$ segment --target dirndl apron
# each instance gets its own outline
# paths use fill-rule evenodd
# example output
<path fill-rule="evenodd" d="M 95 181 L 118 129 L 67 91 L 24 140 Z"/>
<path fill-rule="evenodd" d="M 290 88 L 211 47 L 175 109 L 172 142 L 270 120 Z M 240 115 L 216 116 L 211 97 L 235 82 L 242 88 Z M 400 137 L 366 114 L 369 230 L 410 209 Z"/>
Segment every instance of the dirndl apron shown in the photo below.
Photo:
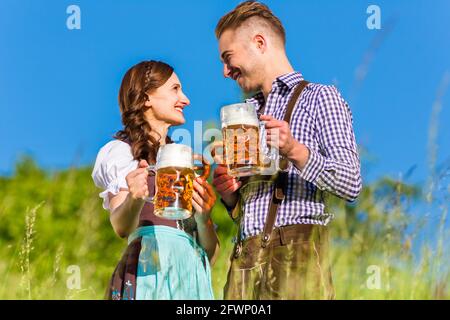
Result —
<path fill-rule="evenodd" d="M 139 226 L 128 238 L 128 245 L 113 273 L 106 294 L 106 299 L 119 300 L 199 300 L 214 299 L 211 278 L 210 266 L 206 252 L 198 243 L 196 237 L 196 226 L 194 217 L 185 220 L 173 221 L 159 218 L 153 214 L 154 207 L 152 203 L 146 203 L 141 211 Z M 149 190 L 154 190 L 155 177 L 149 175 Z"/>

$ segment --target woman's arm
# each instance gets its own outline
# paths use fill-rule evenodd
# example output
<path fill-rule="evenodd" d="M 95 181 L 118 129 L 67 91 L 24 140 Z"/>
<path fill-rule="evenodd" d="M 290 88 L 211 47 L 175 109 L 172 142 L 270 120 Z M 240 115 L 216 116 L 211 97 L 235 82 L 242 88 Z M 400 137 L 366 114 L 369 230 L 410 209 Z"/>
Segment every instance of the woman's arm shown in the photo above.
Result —
<path fill-rule="evenodd" d="M 138 226 L 140 213 L 145 203 L 143 198 L 149 195 L 147 180 L 148 174 L 147 169 L 148 165 L 145 160 L 141 160 L 137 169 L 131 172 L 127 175 L 126 180 L 128 187 L 128 191 L 121 191 L 116 195 L 112 196 L 110 193 L 110 221 L 117 235 L 122 238 L 128 237 Z"/>
<path fill-rule="evenodd" d="M 213 265 L 218 255 L 220 246 L 218 237 L 214 228 L 214 225 L 211 219 L 208 219 L 206 222 L 202 223 L 197 222 L 197 226 L 199 238 L 200 245 L 204 248 L 208 256 L 211 265 Z"/>
<path fill-rule="evenodd" d="M 141 199 L 134 199 L 130 192 L 126 191 L 120 191 L 117 195 L 113 196 L 110 193 L 110 209 L 111 207 L 110 220 L 111 224 L 115 232 L 119 237 L 124 238 L 128 237 L 137 227 L 139 222 L 139 216 L 142 209 L 145 203 L 145 201 Z"/>
<path fill-rule="evenodd" d="M 195 218 L 197 225 L 200 245 L 204 248 L 208 256 L 211 265 L 213 265 L 217 257 L 219 250 L 219 240 L 212 221 L 210 214 L 216 200 L 215 194 L 212 188 L 207 181 L 197 178 L 194 182 L 193 204 L 195 211 Z"/>

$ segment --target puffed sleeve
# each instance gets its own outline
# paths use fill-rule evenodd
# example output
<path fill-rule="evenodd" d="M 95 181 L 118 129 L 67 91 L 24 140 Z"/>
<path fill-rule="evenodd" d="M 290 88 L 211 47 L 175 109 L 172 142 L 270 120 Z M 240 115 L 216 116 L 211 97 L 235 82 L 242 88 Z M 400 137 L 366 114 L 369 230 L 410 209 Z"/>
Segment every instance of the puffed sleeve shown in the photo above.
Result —
<path fill-rule="evenodd" d="M 92 177 L 96 186 L 104 190 L 99 195 L 103 200 L 103 208 L 109 211 L 109 193 L 115 195 L 119 193 L 120 189 L 128 189 L 128 187 L 125 179 L 129 172 L 135 170 L 138 166 L 138 161 L 134 160 L 132 155 L 130 146 L 125 142 L 117 140 L 113 140 L 101 148 L 97 156 L 92 175 Z"/>

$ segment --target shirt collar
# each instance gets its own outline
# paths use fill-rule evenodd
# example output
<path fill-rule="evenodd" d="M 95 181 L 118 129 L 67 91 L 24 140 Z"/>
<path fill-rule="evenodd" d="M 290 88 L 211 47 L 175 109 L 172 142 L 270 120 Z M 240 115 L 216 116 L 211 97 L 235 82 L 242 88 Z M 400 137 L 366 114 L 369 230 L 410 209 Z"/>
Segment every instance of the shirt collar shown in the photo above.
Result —
<path fill-rule="evenodd" d="M 250 98 L 248 98 L 244 101 L 247 103 L 251 103 L 255 105 L 256 107 L 257 113 L 265 103 L 265 99 L 263 93 L 261 92 L 259 92 Z"/>
<path fill-rule="evenodd" d="M 285 86 L 290 90 L 304 79 L 301 73 L 296 71 L 293 71 L 293 72 L 282 75 L 278 77 L 273 81 L 272 88 L 276 86 Z M 265 100 L 264 96 L 262 92 L 259 92 L 250 98 L 246 99 L 246 102 L 255 104 L 257 107 L 257 111 L 265 104 Z"/>
<path fill-rule="evenodd" d="M 289 88 L 287 89 L 291 89 L 296 85 L 303 80 L 303 77 L 301 73 L 296 71 L 289 73 L 280 76 L 276 78 L 274 82 L 282 83 L 283 84 Z"/>

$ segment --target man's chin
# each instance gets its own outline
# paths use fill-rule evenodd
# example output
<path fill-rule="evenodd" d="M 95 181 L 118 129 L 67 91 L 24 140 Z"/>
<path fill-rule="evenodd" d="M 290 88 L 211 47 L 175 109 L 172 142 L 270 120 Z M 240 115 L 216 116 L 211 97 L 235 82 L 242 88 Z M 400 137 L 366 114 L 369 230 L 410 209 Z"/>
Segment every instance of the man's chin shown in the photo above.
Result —
<path fill-rule="evenodd" d="M 247 83 L 243 82 L 241 77 L 239 77 L 236 82 L 237 82 L 238 85 L 242 90 L 246 96 L 250 96 L 255 94 L 256 92 L 260 91 L 260 89 L 254 86 L 246 84 Z"/>
<path fill-rule="evenodd" d="M 247 85 L 238 83 L 239 86 L 243 92 L 247 97 L 252 96 L 259 91 L 261 91 L 258 88 L 250 86 L 245 86 Z"/>

